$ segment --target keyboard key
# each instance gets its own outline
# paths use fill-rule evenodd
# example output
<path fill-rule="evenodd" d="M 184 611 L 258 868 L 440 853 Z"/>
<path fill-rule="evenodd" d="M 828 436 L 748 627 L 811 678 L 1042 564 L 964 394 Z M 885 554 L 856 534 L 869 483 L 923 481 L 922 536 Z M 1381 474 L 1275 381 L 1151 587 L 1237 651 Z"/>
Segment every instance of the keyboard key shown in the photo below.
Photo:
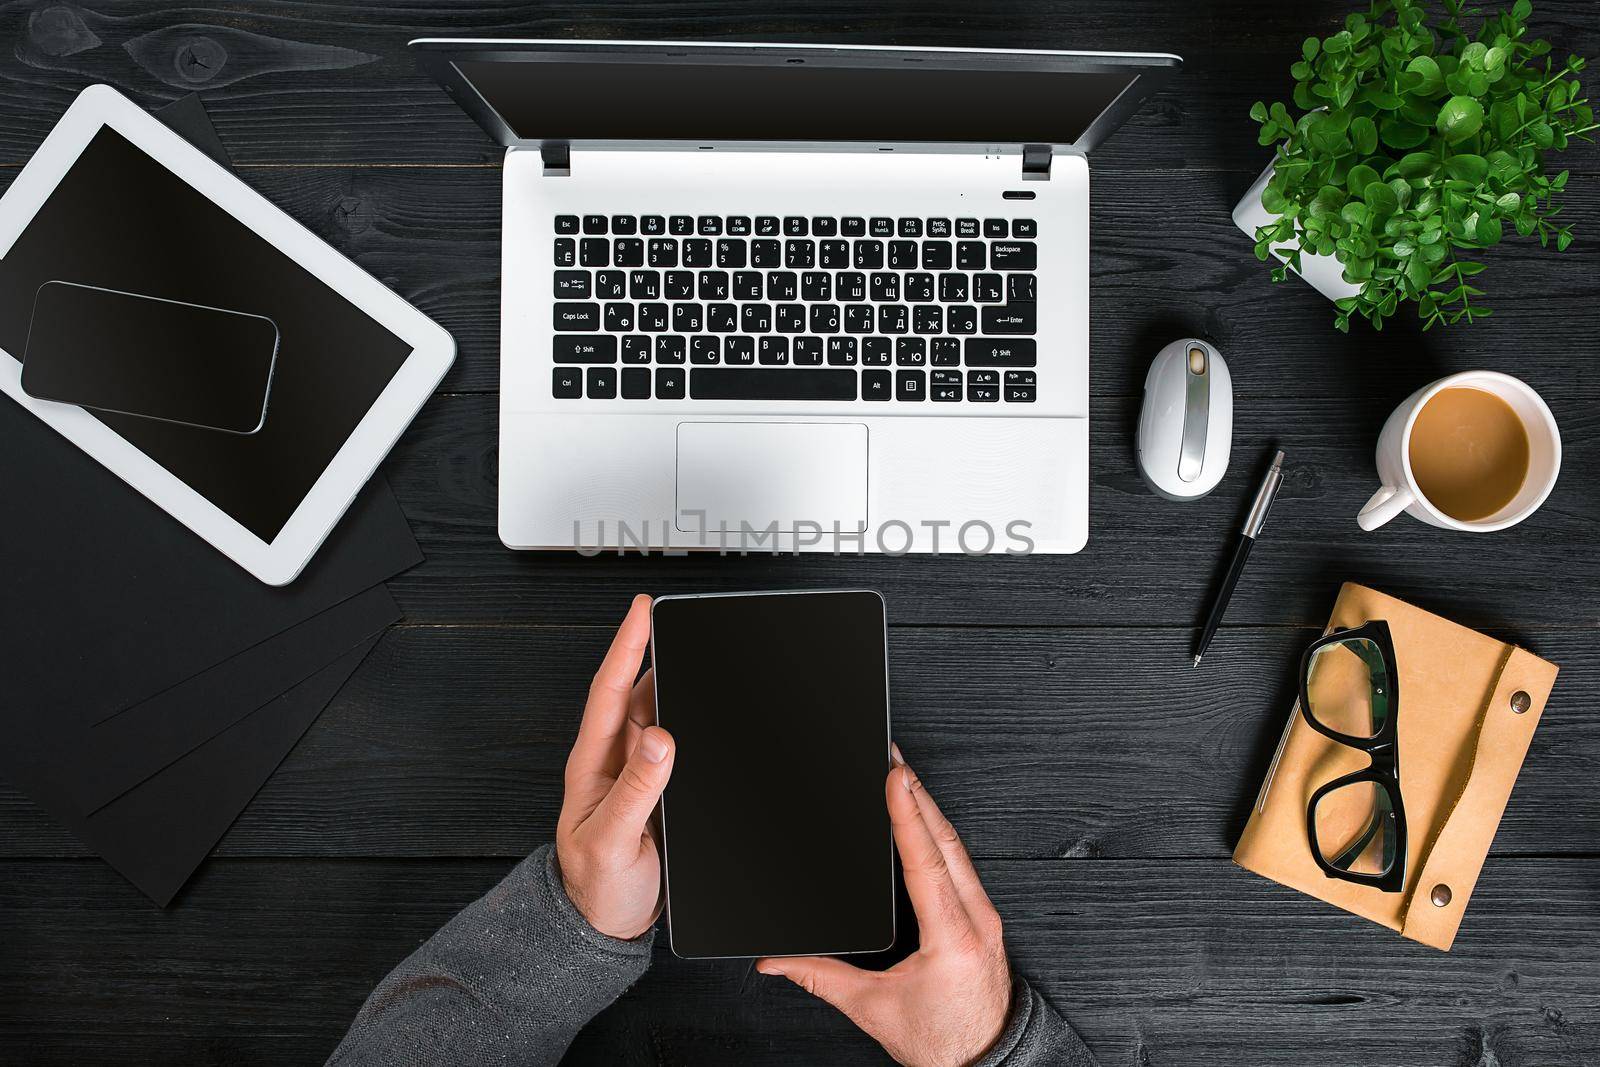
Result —
<path fill-rule="evenodd" d="M 934 279 L 932 274 L 921 272 L 912 272 L 905 276 L 904 292 L 906 301 L 916 303 L 925 303 L 934 300 Z"/>
<path fill-rule="evenodd" d="M 873 217 L 870 222 L 870 232 L 873 237 L 886 237 L 893 236 L 895 231 L 894 220 L 889 218 L 881 217 Z"/>
<path fill-rule="evenodd" d="M 612 332 L 625 332 L 634 329 L 634 309 L 632 303 L 608 302 L 604 308 L 604 321 L 605 329 Z"/>
<path fill-rule="evenodd" d="M 600 307 L 598 303 L 590 302 L 556 302 L 553 307 L 553 326 L 556 331 L 597 331 L 600 327 Z"/>
<path fill-rule="evenodd" d="M 847 217 L 842 220 L 841 229 L 842 235 L 846 237 L 863 237 L 866 232 L 866 220 L 861 217 Z"/>
<path fill-rule="evenodd" d="M 1021 239 L 1032 239 L 1037 237 L 1037 222 L 1032 219 L 1017 219 L 1012 221 L 1012 236 Z"/>
<path fill-rule="evenodd" d="M 698 273 L 698 298 L 703 301 L 712 301 L 727 300 L 729 296 L 730 277 L 726 272 L 722 271 L 705 270 Z"/>
<path fill-rule="evenodd" d="M 804 366 L 820 366 L 824 360 L 824 341 L 818 337 L 805 336 L 795 338 L 793 344 L 793 361 L 795 365 Z"/>
<path fill-rule="evenodd" d="M 923 401 L 926 397 L 926 387 L 925 372 L 918 370 L 898 370 L 896 374 L 896 399 L 902 401 Z"/>
<path fill-rule="evenodd" d="M 809 324 L 809 332 L 815 334 L 831 334 L 839 332 L 840 326 L 840 310 L 839 305 L 831 303 L 819 303 L 810 305 Z"/>
<path fill-rule="evenodd" d="M 967 375 L 967 382 L 968 386 L 979 385 L 993 385 L 998 386 L 1000 382 L 1000 372 L 996 370 L 968 370 Z"/>
<path fill-rule="evenodd" d="M 685 362 L 686 356 L 686 339 L 681 336 L 661 336 L 656 338 L 655 349 L 656 362 L 660 364 L 681 364 Z"/>
<path fill-rule="evenodd" d="M 969 304 L 950 305 L 946 310 L 946 331 L 952 334 L 973 334 L 977 332 L 977 309 Z"/>
<path fill-rule="evenodd" d="M 722 239 L 717 242 L 716 259 L 718 267 L 726 269 L 742 268 L 746 266 L 747 256 L 747 242 L 737 239 Z"/>
<path fill-rule="evenodd" d="M 870 277 L 869 293 L 874 301 L 896 301 L 900 299 L 900 275 L 890 272 L 875 272 Z"/>
<path fill-rule="evenodd" d="M 866 337 L 861 340 L 861 361 L 863 366 L 889 366 L 892 362 L 891 338 L 883 337 Z"/>
<path fill-rule="evenodd" d="M 833 237 L 838 231 L 838 219 L 827 216 L 815 217 L 811 220 L 812 234 L 817 237 Z"/>
<path fill-rule="evenodd" d="M 939 298 L 942 302 L 949 303 L 963 302 L 968 299 L 968 279 L 965 274 L 946 273 L 939 275 Z"/>
<path fill-rule="evenodd" d="M 925 366 L 927 358 L 925 337 L 902 337 L 895 340 L 895 363 L 900 366 Z"/>
<path fill-rule="evenodd" d="M 647 242 L 647 262 L 650 267 L 667 268 L 676 267 L 679 261 L 678 250 L 678 240 L 671 238 L 653 238 Z"/>
<path fill-rule="evenodd" d="M 561 270 L 554 273 L 554 297 L 575 300 L 587 299 L 591 294 L 591 275 L 586 271 Z"/>
<path fill-rule="evenodd" d="M 931 342 L 931 364 L 936 367 L 959 367 L 961 362 L 961 341 L 955 338 L 934 338 Z"/>
<path fill-rule="evenodd" d="M 609 265 L 610 259 L 610 241 L 604 238 L 585 238 L 580 241 L 579 252 L 579 262 L 582 267 L 604 267 Z"/>
<path fill-rule="evenodd" d="M 740 306 L 740 329 L 746 333 L 766 333 L 772 331 L 773 316 L 772 305 L 764 303 L 749 303 Z"/>
<path fill-rule="evenodd" d="M 951 221 L 946 218 L 928 218 L 926 232 L 928 237 L 937 239 L 951 237 Z"/>
<path fill-rule="evenodd" d="M 682 399 L 685 395 L 685 371 L 680 368 L 658 368 L 655 373 L 656 398 L 661 399 Z"/>
<path fill-rule="evenodd" d="M 668 329 L 670 320 L 669 306 L 664 302 L 645 302 L 638 305 L 638 329 L 655 334 Z"/>
<path fill-rule="evenodd" d="M 930 375 L 930 396 L 934 402 L 959 402 L 962 398 L 962 377 L 960 371 L 933 370 Z"/>
<path fill-rule="evenodd" d="M 832 276 L 824 271 L 805 272 L 801 278 L 801 289 L 802 299 L 809 301 L 827 301 L 832 299 Z"/>
<path fill-rule="evenodd" d="M 940 305 L 920 304 L 913 308 L 912 329 L 914 333 L 921 335 L 937 334 L 943 331 L 943 309 Z"/>
<path fill-rule="evenodd" d="M 602 270 L 595 273 L 595 298 L 606 300 L 619 300 L 625 298 L 625 292 L 626 272 L 619 270 Z"/>
<path fill-rule="evenodd" d="M 647 364 L 651 362 L 652 345 L 650 337 L 634 334 L 622 337 L 621 352 L 621 363 L 626 364 Z"/>
<path fill-rule="evenodd" d="M 645 258 L 645 243 L 643 239 L 635 237 L 617 238 L 614 244 L 614 256 L 616 266 L 625 268 L 643 266 Z"/>
<path fill-rule="evenodd" d="M 759 239 L 751 242 L 751 266 L 759 268 L 770 268 L 779 266 L 781 262 L 781 245 L 779 241 L 771 239 Z"/>
<path fill-rule="evenodd" d="M 883 304 L 878 307 L 878 332 L 883 334 L 900 335 L 907 332 L 909 325 L 909 316 L 907 306 L 902 304 Z"/>
<path fill-rule="evenodd" d="M 775 329 L 781 333 L 800 333 L 805 331 L 807 320 L 806 306 L 798 303 L 781 303 L 777 305 L 775 320 Z"/>
<path fill-rule="evenodd" d="M 827 361 L 830 366 L 854 366 L 857 362 L 857 338 L 845 336 L 835 336 L 827 339 Z"/>
<path fill-rule="evenodd" d="M 672 328 L 674 332 L 683 333 L 695 333 L 701 330 L 703 325 L 703 310 L 701 305 L 692 303 L 675 303 L 672 308 Z"/>
<path fill-rule="evenodd" d="M 708 304 L 706 311 L 706 327 L 708 331 L 715 333 L 734 333 L 738 328 L 738 306 L 732 303 L 724 302 Z"/>
<path fill-rule="evenodd" d="M 851 264 L 850 242 L 842 240 L 824 240 L 819 243 L 819 264 L 822 268 L 830 270 L 838 270 L 848 268 Z"/>
<path fill-rule="evenodd" d="M 1037 386 L 1037 375 L 1035 370 L 1007 370 L 1004 376 L 1006 386 Z"/>
<path fill-rule="evenodd" d="M 723 361 L 725 365 L 734 366 L 747 366 L 755 364 L 755 339 L 749 336 L 736 335 L 725 339 L 723 349 Z"/>
<path fill-rule="evenodd" d="M 621 394 L 623 399 L 649 399 L 651 394 L 651 372 L 649 368 L 639 367 L 629 367 L 623 369 L 621 373 Z"/>
<path fill-rule="evenodd" d="M 996 270 L 1036 270 L 1036 255 L 1037 245 L 1033 242 L 1024 242 L 995 243 L 990 248 L 990 266 Z"/>
<path fill-rule="evenodd" d="M 713 245 L 709 239 L 703 238 L 691 238 L 683 241 L 683 263 L 685 267 L 699 268 L 712 266 L 714 258 Z"/>
<path fill-rule="evenodd" d="M 614 399 L 617 394 L 617 371 L 612 368 L 589 368 L 587 372 L 587 383 L 586 396 L 592 399 Z"/>
<path fill-rule="evenodd" d="M 1006 238 L 1010 232 L 1006 219 L 989 218 L 984 220 L 984 236 L 990 238 Z"/>
<path fill-rule="evenodd" d="M 732 283 L 732 290 L 733 298 L 737 300 L 761 300 L 763 295 L 763 274 L 759 271 L 739 271 L 733 274 Z"/>
<path fill-rule="evenodd" d="M 1036 332 L 1036 304 L 1017 304 L 1015 305 L 985 306 L 981 310 L 982 333 L 994 335 L 1030 335 Z"/>
<path fill-rule="evenodd" d="M 993 273 L 980 273 L 973 276 L 973 282 L 974 300 L 983 303 L 999 303 L 1003 298 L 1003 285 L 1001 275 Z"/>
<path fill-rule="evenodd" d="M 889 242 L 888 265 L 890 269 L 902 271 L 915 270 L 918 265 L 918 250 L 916 242 L 912 241 L 897 240 Z"/>
<path fill-rule="evenodd" d="M 1018 386 L 1006 385 L 1002 394 L 1007 402 L 1020 403 L 1030 403 L 1036 400 L 1036 386 Z"/>
<path fill-rule="evenodd" d="M 560 399 L 570 399 L 581 398 L 583 394 L 583 378 L 581 369 L 556 367 L 553 372 L 553 397 Z"/>
<path fill-rule="evenodd" d="M 866 299 L 866 282 L 865 275 L 858 271 L 838 272 L 835 278 L 835 288 L 839 301 L 861 301 Z"/>
<path fill-rule="evenodd" d="M 603 215 L 584 215 L 582 223 L 583 234 L 592 235 L 605 235 L 608 231 L 608 218 Z"/>
<path fill-rule="evenodd" d="M 884 370 L 864 370 L 861 375 L 861 396 L 862 400 L 885 401 L 890 400 L 892 395 L 892 377 L 891 372 Z"/>
<path fill-rule="evenodd" d="M 808 223 L 806 217 L 793 216 L 784 218 L 783 232 L 787 237 L 803 237 L 808 235 Z"/>
<path fill-rule="evenodd" d="M 658 300 L 661 294 L 660 283 L 661 276 L 659 272 L 654 270 L 634 270 L 629 273 L 629 298 L 635 300 Z"/>
<path fill-rule="evenodd" d="M 785 242 L 785 266 L 790 269 L 809 269 L 815 266 L 815 243 L 808 239 L 792 239 Z"/>
<path fill-rule="evenodd" d="M 789 368 L 719 368 L 694 368 L 690 382 L 690 392 L 693 399 L 714 400 L 798 400 L 831 401 L 855 400 L 857 372 L 846 368 L 805 370 Z"/>
<path fill-rule="evenodd" d="M 578 234 L 580 227 L 580 221 L 577 215 L 556 215 L 554 222 L 554 232 L 563 235 Z"/>
<path fill-rule="evenodd" d="M 557 335 L 552 341 L 552 361 L 556 363 L 608 364 L 617 361 L 617 337 L 606 335 L 590 337 L 581 337 L 569 335 Z"/>
<path fill-rule="evenodd" d="M 611 230 L 613 234 L 626 236 L 635 234 L 638 229 L 638 221 L 636 217 L 631 215 L 613 215 L 611 219 Z"/>
<path fill-rule="evenodd" d="M 857 271 L 877 270 L 884 266 L 884 252 L 882 243 L 875 240 L 864 240 L 855 242 L 854 249 L 854 266 Z"/>
<path fill-rule="evenodd" d="M 691 338 L 689 358 L 691 364 L 703 365 L 716 364 L 721 361 L 721 342 L 719 337 L 702 335 Z"/>
<path fill-rule="evenodd" d="M 958 241 L 956 247 L 956 265 L 959 270 L 966 271 L 983 270 L 986 266 L 986 247 L 982 242 L 970 241 Z"/>
<path fill-rule="evenodd" d="M 956 237 L 961 238 L 976 238 L 980 236 L 981 232 L 979 220 L 972 218 L 964 218 L 956 220 Z"/>
<path fill-rule="evenodd" d="M 845 332 L 851 334 L 866 334 L 872 332 L 875 324 L 874 309 L 868 304 L 850 304 L 845 307 L 843 324 Z"/>
<path fill-rule="evenodd" d="M 964 350 L 965 361 L 968 367 L 1032 367 L 1036 365 L 1036 342 L 1031 339 L 1007 339 L 971 338 L 965 341 Z"/>
<path fill-rule="evenodd" d="M 982 403 L 989 402 L 999 402 L 1000 387 L 996 385 L 974 385 L 969 382 L 966 396 L 969 401 Z"/>
<path fill-rule="evenodd" d="M 720 216 L 700 216 L 697 221 L 696 232 L 703 236 L 719 236 L 723 231 L 723 223 Z"/>
<path fill-rule="evenodd" d="M 788 271 L 774 271 L 767 276 L 768 298 L 774 300 L 783 300 L 790 301 L 798 299 L 798 274 Z"/>
<path fill-rule="evenodd" d="M 921 237 L 923 224 L 921 218 L 910 218 L 904 217 L 899 219 L 898 230 L 900 237 Z"/>
<path fill-rule="evenodd" d="M 953 244 L 949 241 L 924 241 L 921 247 L 922 257 L 922 266 L 929 271 L 942 271 L 951 269 L 953 262 Z"/>
<path fill-rule="evenodd" d="M 554 260 L 554 265 L 558 267 L 570 267 L 575 265 L 577 256 L 576 251 L 576 241 L 572 238 L 558 238 L 553 242 Z"/>
<path fill-rule="evenodd" d="M 669 218 L 669 233 L 675 236 L 687 236 L 694 233 L 695 226 L 693 217 L 684 215 L 674 215 Z"/>
<path fill-rule="evenodd" d="M 727 219 L 727 231 L 730 236 L 737 236 L 744 237 L 751 235 L 752 227 L 751 218 L 744 216 L 732 216 Z"/>
<path fill-rule="evenodd" d="M 693 272 L 687 271 L 668 271 L 665 275 L 664 293 L 667 298 L 673 300 L 688 300 L 694 296 L 695 276 Z"/>
<path fill-rule="evenodd" d="M 657 215 L 649 215 L 641 218 L 640 225 L 640 232 L 647 236 L 663 235 L 666 231 L 666 221 L 664 217 Z"/>
<path fill-rule="evenodd" d="M 788 365 L 789 359 L 790 341 L 788 337 L 770 335 L 759 338 L 756 346 L 758 363 L 765 366 Z"/>
<path fill-rule="evenodd" d="M 773 216 L 758 216 L 755 221 L 755 233 L 760 236 L 773 236 L 780 234 L 780 220 Z"/>
<path fill-rule="evenodd" d="M 1036 284 L 1037 276 L 1032 274 L 1013 274 L 1007 276 L 1007 286 L 1008 300 L 1013 303 L 1033 303 L 1036 299 Z"/>

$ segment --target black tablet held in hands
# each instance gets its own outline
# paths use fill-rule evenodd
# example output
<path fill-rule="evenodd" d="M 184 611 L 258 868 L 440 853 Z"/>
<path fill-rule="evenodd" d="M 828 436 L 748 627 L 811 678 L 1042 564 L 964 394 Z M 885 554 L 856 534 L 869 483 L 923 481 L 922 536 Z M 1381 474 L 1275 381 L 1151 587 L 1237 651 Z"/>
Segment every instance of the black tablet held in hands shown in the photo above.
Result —
<path fill-rule="evenodd" d="M 669 939 L 675 955 L 691 958 L 884 952 L 895 940 L 893 845 L 885 798 L 890 746 L 884 603 L 872 590 L 662 597 L 654 603 L 652 645 L 658 721 L 676 740 L 675 767 L 661 803 Z"/>

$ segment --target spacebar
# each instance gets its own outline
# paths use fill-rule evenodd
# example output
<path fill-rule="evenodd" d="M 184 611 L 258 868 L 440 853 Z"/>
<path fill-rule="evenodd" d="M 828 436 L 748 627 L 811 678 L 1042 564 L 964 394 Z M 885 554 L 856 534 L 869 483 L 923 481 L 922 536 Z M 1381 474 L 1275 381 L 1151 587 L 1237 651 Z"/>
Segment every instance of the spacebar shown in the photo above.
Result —
<path fill-rule="evenodd" d="M 690 394 L 693 399 L 727 400 L 855 400 L 857 376 L 854 370 L 841 368 L 811 370 L 789 369 L 731 368 L 693 368 L 690 378 Z"/>

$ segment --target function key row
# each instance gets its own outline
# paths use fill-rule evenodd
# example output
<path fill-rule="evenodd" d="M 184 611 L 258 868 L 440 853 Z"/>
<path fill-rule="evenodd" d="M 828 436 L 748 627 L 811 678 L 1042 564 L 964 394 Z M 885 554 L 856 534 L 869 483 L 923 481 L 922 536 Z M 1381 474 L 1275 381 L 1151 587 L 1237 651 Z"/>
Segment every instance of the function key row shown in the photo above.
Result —
<path fill-rule="evenodd" d="M 1039 232 L 1035 219 L 886 217 L 780 216 L 598 215 L 555 215 L 555 231 L 557 235 L 680 236 L 773 236 L 860 237 L 947 238 L 1034 239 Z"/>
<path fill-rule="evenodd" d="M 680 367 L 652 368 L 640 367 L 556 367 L 553 373 L 553 396 L 558 399 L 684 399 L 687 395 L 702 400 L 852 400 L 916 402 L 930 399 L 935 402 L 985 402 L 1032 403 L 1036 398 L 1037 380 L 1033 371 L 1007 371 L 1002 386 L 999 370 L 938 370 L 863 370 L 858 377 L 853 370 L 782 370 L 727 368 L 695 368 L 691 373 Z"/>

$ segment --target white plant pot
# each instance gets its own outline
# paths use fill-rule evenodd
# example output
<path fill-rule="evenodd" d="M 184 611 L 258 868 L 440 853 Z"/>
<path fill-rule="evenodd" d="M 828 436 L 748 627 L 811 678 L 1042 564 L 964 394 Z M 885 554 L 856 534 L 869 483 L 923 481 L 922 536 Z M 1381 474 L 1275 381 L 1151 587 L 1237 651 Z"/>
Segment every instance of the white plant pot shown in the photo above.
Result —
<path fill-rule="evenodd" d="M 1334 256 L 1302 252 L 1299 275 L 1331 301 L 1359 295 L 1362 287 L 1343 280 L 1343 267 Z M 1262 194 L 1274 172 L 1274 164 L 1269 164 L 1235 207 L 1232 218 L 1237 226 L 1254 242 L 1257 228 L 1272 221 L 1276 216 L 1268 212 L 1262 202 Z M 1293 247 L 1287 244 L 1273 248 L 1273 256 L 1286 263 L 1286 256 L 1279 250 Z"/>

